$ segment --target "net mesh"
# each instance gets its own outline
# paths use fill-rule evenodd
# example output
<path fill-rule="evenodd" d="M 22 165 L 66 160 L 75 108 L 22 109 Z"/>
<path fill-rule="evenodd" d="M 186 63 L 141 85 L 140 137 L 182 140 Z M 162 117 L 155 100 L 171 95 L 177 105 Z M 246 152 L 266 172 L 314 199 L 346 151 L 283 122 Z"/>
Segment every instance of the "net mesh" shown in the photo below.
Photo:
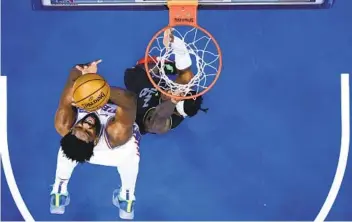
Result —
<path fill-rule="evenodd" d="M 156 84 L 163 90 L 173 95 L 182 96 L 189 96 L 198 94 L 207 89 L 216 78 L 220 67 L 220 61 L 221 57 L 216 44 L 212 38 L 196 27 L 187 27 L 179 28 L 180 27 L 171 29 L 174 36 L 180 38 L 185 44 L 192 60 L 192 64 L 191 68 L 194 75 L 188 84 L 180 84 L 175 82 L 175 77 L 166 74 L 165 67 L 168 61 L 174 61 L 174 54 L 183 52 L 177 52 L 178 49 L 175 49 L 169 44 L 165 40 L 164 32 L 160 33 L 160 35 L 155 38 L 153 43 L 148 52 L 150 57 L 154 60 L 155 64 L 153 67 L 150 67 L 149 72 Z"/>

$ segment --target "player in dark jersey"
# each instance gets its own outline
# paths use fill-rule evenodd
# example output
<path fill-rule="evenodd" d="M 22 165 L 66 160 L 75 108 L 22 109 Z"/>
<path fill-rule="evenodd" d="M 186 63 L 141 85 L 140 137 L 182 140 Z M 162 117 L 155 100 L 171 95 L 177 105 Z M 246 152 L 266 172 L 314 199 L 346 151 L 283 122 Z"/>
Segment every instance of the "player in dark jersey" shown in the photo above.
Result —
<path fill-rule="evenodd" d="M 165 96 L 154 87 L 150 81 L 145 70 L 144 63 L 149 63 L 155 60 L 145 61 L 142 59 L 138 61 L 136 66 L 125 71 L 124 80 L 126 88 L 131 91 L 137 94 L 137 110 L 136 123 L 139 125 L 141 134 L 151 133 L 156 134 L 162 134 L 167 132 L 172 129 L 176 128 L 185 118 L 195 116 L 199 110 L 206 112 L 208 110 L 202 108 L 203 99 L 201 95 L 195 99 L 189 99 L 181 101 L 175 101 Z M 176 63 L 171 61 L 167 61 L 164 69 L 167 75 L 177 75 L 176 82 L 186 84 L 192 79 L 193 74 L 190 68 L 192 62 L 188 52 L 184 55 L 177 55 L 175 52 L 175 57 Z M 183 41 L 175 37 L 175 44 L 178 43 L 179 47 L 185 47 Z"/>

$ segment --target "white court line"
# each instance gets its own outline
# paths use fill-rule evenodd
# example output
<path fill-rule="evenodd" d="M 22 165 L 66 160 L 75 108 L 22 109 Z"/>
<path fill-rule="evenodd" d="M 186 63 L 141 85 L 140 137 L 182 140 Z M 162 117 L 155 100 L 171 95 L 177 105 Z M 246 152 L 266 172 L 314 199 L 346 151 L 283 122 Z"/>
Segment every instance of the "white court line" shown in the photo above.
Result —
<path fill-rule="evenodd" d="M 0 143 L 0 221 L 2 221 L 1 214 L 2 216 L 2 197 L 1 193 L 2 189 L 1 185 L 2 175 L 1 176 L 2 168 L 2 153 L 1 151 L 2 147 Z M 2 72 L 1 67 L 1 60 L 2 62 L 1 54 L 1 43 L 2 39 L 1 30 L 2 30 L 1 23 L 2 18 L 1 11 L 2 11 L 1 7 L 2 3 L 1 0 L 0 1 L 0 77 Z M 0 110 L 0 131 L 1 129 L 1 122 L 2 124 L 1 118 L 2 114 Z M 0 93 L 0 107 L 1 105 L 1 92 Z M 1 138 L 1 131 L 0 133 L 0 140 Z M 5 123 L 4 126 L 5 127 L 6 127 Z M 1 87 L 0 89 L 1 90 Z"/>
<path fill-rule="evenodd" d="M 316 217 L 314 222 L 321 222 L 325 220 L 329 213 L 335 201 L 341 186 L 347 165 L 350 141 L 350 99 L 349 78 L 349 74 L 341 74 L 341 134 L 341 143 L 340 154 L 338 164 L 333 182 L 328 195 L 320 211 Z"/>
<path fill-rule="evenodd" d="M 16 183 L 11 165 L 9 154 L 7 138 L 7 84 L 7 80 L 6 76 L 0 76 L 0 124 L 0 150 L 2 159 L 2 163 L 5 176 L 11 193 L 16 205 L 25 221 L 34 221 L 34 220 L 27 207 L 20 193 Z"/>
<path fill-rule="evenodd" d="M 341 128 L 342 126 L 341 135 L 341 144 L 339 160 L 335 176 L 328 195 L 324 204 L 316 218 L 315 221 L 318 222 L 324 221 L 329 213 L 335 201 L 341 185 L 344 175 L 346 169 L 349 149 L 350 135 L 350 119 L 349 74 L 341 74 Z M 17 207 L 25 221 L 35 221 L 27 208 L 19 191 L 13 174 L 9 155 L 7 139 L 7 91 L 6 76 L 0 76 L 0 147 L 1 157 L 5 175 L 9 188 Z"/>

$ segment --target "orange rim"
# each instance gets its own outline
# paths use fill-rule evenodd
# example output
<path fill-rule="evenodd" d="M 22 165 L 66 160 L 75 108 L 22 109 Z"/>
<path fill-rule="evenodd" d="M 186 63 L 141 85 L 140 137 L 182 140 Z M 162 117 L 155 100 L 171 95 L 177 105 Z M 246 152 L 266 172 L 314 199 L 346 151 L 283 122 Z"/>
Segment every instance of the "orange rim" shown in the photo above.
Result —
<path fill-rule="evenodd" d="M 167 29 L 177 26 L 192 26 L 200 30 L 204 33 L 209 37 L 210 37 L 217 49 L 219 57 L 219 61 L 218 70 L 214 79 L 208 87 L 202 91 L 194 95 L 190 96 L 179 96 L 173 95 L 167 92 L 154 82 L 153 78 L 149 71 L 148 63 L 144 63 L 147 74 L 150 81 L 155 88 L 163 94 L 167 96 L 178 100 L 187 99 L 193 99 L 202 95 L 209 91 L 215 84 L 219 77 L 221 72 L 222 66 L 222 55 L 220 47 L 218 43 L 214 37 L 205 29 L 199 26 L 197 22 L 198 0 L 168 0 L 167 5 L 169 9 L 169 25 L 163 28 L 156 33 L 152 38 L 147 47 L 145 54 L 144 60 L 149 61 L 151 56 L 149 54 L 150 49 L 155 39 L 163 33 Z"/>

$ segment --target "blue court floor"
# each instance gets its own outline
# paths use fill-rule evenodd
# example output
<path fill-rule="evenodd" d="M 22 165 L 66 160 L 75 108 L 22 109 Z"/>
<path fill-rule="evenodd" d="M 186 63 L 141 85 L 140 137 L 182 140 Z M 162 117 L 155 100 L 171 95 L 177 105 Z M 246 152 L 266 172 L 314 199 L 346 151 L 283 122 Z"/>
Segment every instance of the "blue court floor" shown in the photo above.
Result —
<path fill-rule="evenodd" d="M 340 103 L 340 73 L 346 72 L 352 73 L 352 0 L 338 0 L 333 8 L 328 10 L 244 10 L 200 11 L 198 22 L 216 37 L 223 51 L 223 72 L 215 87 L 205 95 L 205 106 L 209 108 L 208 114 L 201 113 L 196 117 L 186 121 L 175 131 L 163 136 L 145 136 L 141 143 L 141 163 L 137 191 L 136 220 L 313 220 L 324 203 L 334 177 L 340 149 L 341 126 Z M 99 58 L 104 59 L 99 69 L 112 85 L 122 86 L 124 69 L 132 65 L 144 54 L 145 48 L 153 34 L 167 23 L 168 11 L 32 11 L 30 1 L 2 0 L 2 74 L 8 76 L 8 134 L 9 150 L 16 180 L 28 208 L 36 220 L 118 220 L 118 212 L 111 202 L 112 191 L 119 185 L 119 178 L 115 168 L 86 165 L 76 168 L 69 186 L 72 200 L 65 215 L 57 216 L 49 214 L 49 194 L 54 178 L 59 137 L 54 128 L 54 114 L 71 65 Z M 352 194 L 352 164 L 350 160 L 340 192 L 329 216 L 328 220 L 352 220 L 351 200 Z M 2 220 L 22 220 L 9 192 L 2 173 Z"/>

